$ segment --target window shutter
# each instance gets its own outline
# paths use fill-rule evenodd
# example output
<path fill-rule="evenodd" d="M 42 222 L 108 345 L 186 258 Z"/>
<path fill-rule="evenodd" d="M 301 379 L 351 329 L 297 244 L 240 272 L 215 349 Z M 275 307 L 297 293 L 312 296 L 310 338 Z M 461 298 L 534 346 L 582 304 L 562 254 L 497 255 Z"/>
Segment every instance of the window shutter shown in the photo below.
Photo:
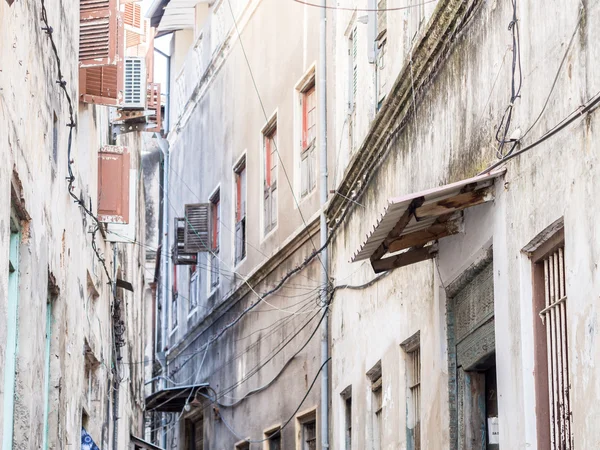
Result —
<path fill-rule="evenodd" d="M 202 204 L 185 204 L 185 220 L 184 251 L 188 253 L 209 252 L 212 247 L 211 242 L 210 214 L 212 203 L 206 203 Z"/>
<path fill-rule="evenodd" d="M 115 32 L 110 32 L 110 48 L 114 50 L 114 55 L 107 59 L 88 60 L 82 61 L 80 56 L 79 84 L 80 100 L 84 102 L 112 106 L 119 106 L 122 101 L 123 79 L 123 65 L 122 56 L 124 52 L 123 37 L 123 22 L 117 13 L 114 5 L 117 0 L 81 0 L 82 17 L 81 21 L 83 25 L 83 10 L 92 8 L 85 5 L 109 5 L 109 19 L 115 22 Z M 104 61 L 103 65 L 98 63 Z M 102 37 L 98 35 L 98 40 Z"/>
<path fill-rule="evenodd" d="M 98 218 L 100 222 L 128 224 L 129 219 L 129 185 L 130 155 L 126 147 L 121 146 L 105 145 L 98 154 Z"/>
<path fill-rule="evenodd" d="M 141 44 L 145 39 L 145 34 L 146 22 L 142 20 L 141 13 L 141 7 L 139 3 L 126 3 L 124 6 L 124 12 L 123 19 L 125 27 L 125 44 L 126 48 L 132 47 Z"/>
<path fill-rule="evenodd" d="M 111 106 L 116 106 L 120 104 L 122 100 L 122 72 L 119 66 L 88 67 L 90 68 L 80 68 L 80 97 L 83 102 Z"/>
<path fill-rule="evenodd" d="M 118 25 L 117 0 L 80 0 L 80 29 L 79 52 L 79 61 L 81 67 L 91 67 L 115 64 L 117 58 L 119 53 L 117 48 L 118 40 Z"/>
<path fill-rule="evenodd" d="M 356 99 L 358 79 L 358 69 L 357 46 L 357 28 L 355 27 L 352 32 L 352 99 L 351 103 L 353 108 L 357 100 Z"/>

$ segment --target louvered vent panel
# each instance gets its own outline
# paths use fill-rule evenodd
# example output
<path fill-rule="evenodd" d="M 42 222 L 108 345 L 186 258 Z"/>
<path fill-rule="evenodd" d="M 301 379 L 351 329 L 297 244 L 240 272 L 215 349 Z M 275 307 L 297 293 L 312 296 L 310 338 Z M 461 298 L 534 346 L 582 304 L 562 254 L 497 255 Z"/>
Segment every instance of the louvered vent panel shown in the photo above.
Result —
<path fill-rule="evenodd" d="M 185 244 L 184 249 L 186 253 L 208 252 L 211 248 L 210 217 L 211 203 L 203 204 L 189 204 L 185 205 L 185 237 L 184 235 Z"/>
<path fill-rule="evenodd" d="M 80 28 L 79 51 L 79 59 L 81 66 L 88 67 L 114 64 L 118 49 L 117 50 L 118 30 L 116 0 L 80 0 Z"/>
<path fill-rule="evenodd" d="M 124 79 L 123 106 L 130 108 L 145 108 L 145 102 L 147 93 L 145 75 L 145 62 L 143 58 L 129 57 L 125 59 L 124 66 Z"/>

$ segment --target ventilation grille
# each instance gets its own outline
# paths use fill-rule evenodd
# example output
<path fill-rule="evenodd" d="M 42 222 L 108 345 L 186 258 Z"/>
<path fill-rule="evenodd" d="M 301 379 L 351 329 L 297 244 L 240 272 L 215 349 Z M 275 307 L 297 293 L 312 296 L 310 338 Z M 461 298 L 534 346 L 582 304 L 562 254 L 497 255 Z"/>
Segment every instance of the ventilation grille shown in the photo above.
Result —
<path fill-rule="evenodd" d="M 146 95 L 147 95 L 145 79 L 145 62 L 143 58 L 126 58 L 124 62 L 124 81 L 123 104 L 124 107 L 135 108 L 145 108 Z"/>

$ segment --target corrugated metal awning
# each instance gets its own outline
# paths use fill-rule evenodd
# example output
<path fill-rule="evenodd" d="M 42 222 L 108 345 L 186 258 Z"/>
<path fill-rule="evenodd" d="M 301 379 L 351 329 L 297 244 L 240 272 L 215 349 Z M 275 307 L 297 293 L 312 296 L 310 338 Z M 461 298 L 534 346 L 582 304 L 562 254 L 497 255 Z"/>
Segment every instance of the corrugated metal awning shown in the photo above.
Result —
<path fill-rule="evenodd" d="M 494 180 L 506 172 L 502 169 L 447 185 L 391 199 L 375 225 L 357 252 L 353 255 L 352 262 L 370 259 L 375 272 L 381 272 L 417 262 L 432 257 L 436 250 L 434 242 L 440 238 L 460 232 L 462 222 L 462 210 L 492 200 Z"/>
<path fill-rule="evenodd" d="M 181 412 L 188 401 L 194 400 L 198 392 L 209 387 L 208 383 L 161 389 L 155 392 L 146 398 L 146 410 L 166 412 Z"/>

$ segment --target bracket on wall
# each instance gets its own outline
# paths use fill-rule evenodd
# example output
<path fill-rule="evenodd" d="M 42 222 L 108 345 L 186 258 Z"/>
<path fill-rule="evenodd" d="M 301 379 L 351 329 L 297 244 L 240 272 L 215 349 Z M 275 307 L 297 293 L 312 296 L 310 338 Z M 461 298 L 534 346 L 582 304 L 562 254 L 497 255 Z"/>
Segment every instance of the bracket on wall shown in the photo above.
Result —
<path fill-rule="evenodd" d="M 432 258 L 437 254 L 437 240 L 463 231 L 463 210 L 493 200 L 495 179 L 505 173 L 503 169 L 458 182 L 396 198 L 390 199 L 385 210 L 362 246 L 354 255 L 352 262 L 370 259 L 375 274 L 412 264 Z"/>

